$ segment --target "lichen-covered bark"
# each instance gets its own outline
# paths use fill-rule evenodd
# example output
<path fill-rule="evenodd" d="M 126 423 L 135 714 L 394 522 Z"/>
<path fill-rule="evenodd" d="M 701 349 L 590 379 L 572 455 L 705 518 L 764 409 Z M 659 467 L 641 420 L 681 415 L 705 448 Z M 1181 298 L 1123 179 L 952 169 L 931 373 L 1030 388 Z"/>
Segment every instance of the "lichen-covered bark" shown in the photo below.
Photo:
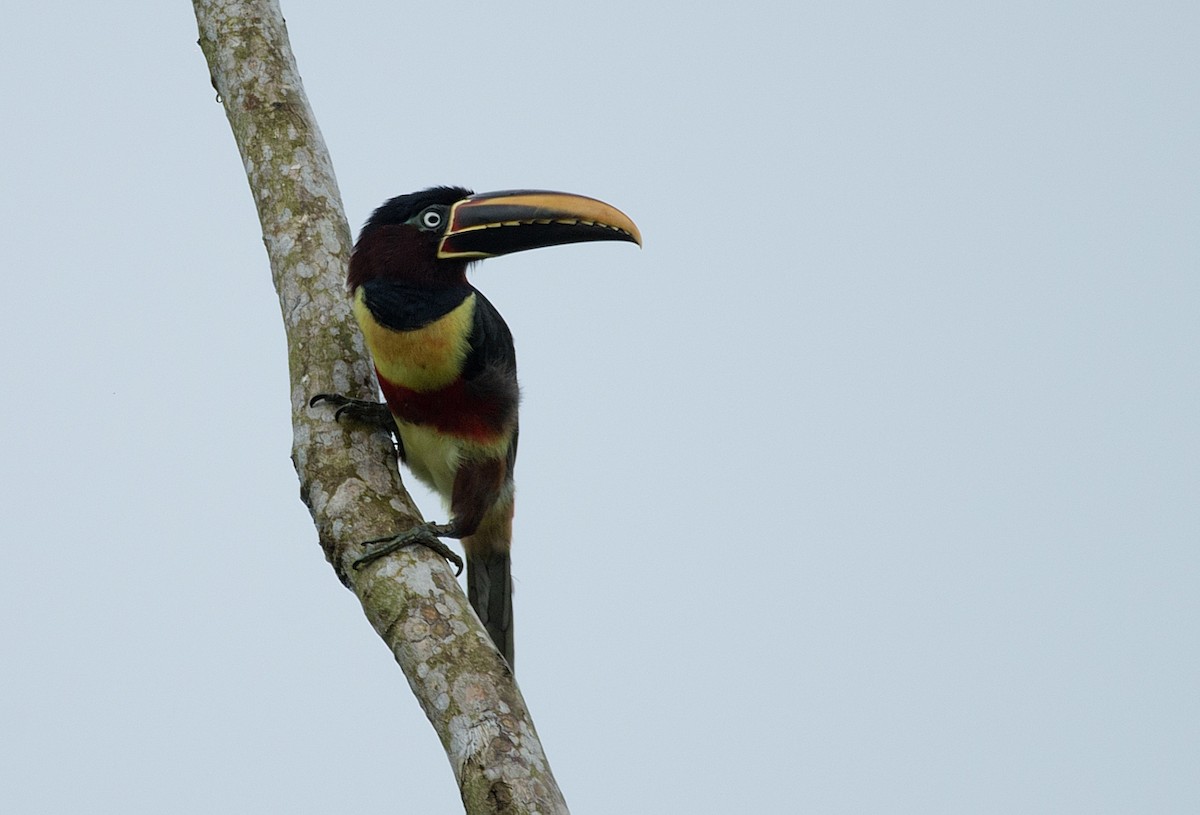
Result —
<path fill-rule="evenodd" d="M 258 210 L 288 340 L 294 438 L 293 455 L 304 500 L 313 517 L 323 549 L 341 580 L 357 594 L 371 623 L 389 646 L 446 749 L 468 813 L 563 813 L 567 811 L 513 677 L 479 623 L 446 563 L 424 547 L 412 547 L 358 572 L 350 566 L 361 553 L 360 541 L 395 533 L 420 517 L 399 480 L 394 450 L 386 434 L 334 424 L 331 408 L 306 406 L 311 395 L 327 391 L 373 399 L 376 392 L 370 361 L 350 311 L 343 285 L 351 240 L 329 157 L 310 109 L 291 53 L 282 16 L 275 0 L 193 0 L 202 48 L 234 134 Z"/>

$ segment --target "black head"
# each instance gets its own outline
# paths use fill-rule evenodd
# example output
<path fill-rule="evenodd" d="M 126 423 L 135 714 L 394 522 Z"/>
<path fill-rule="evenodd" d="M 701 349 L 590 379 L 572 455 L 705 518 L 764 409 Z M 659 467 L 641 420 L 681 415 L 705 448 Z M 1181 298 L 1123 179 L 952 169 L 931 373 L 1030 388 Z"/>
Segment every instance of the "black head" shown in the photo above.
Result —
<path fill-rule="evenodd" d="M 451 205 L 472 195 L 472 191 L 461 187 L 437 186 L 421 191 L 392 198 L 376 209 L 363 227 L 360 237 L 375 228 L 391 225 L 409 224 L 421 228 L 429 228 L 428 224 L 418 222 L 416 217 L 428 209 L 442 215 L 441 221 L 434 227 L 444 225 Z"/>
<path fill-rule="evenodd" d="M 438 260 L 438 246 L 453 204 L 471 196 L 471 191 L 462 187 L 438 186 L 390 199 L 375 210 L 362 228 L 352 254 L 347 282 L 351 291 L 371 279 L 389 278 L 431 284 L 439 283 L 460 284 L 465 281 L 466 262 L 459 260 Z"/>

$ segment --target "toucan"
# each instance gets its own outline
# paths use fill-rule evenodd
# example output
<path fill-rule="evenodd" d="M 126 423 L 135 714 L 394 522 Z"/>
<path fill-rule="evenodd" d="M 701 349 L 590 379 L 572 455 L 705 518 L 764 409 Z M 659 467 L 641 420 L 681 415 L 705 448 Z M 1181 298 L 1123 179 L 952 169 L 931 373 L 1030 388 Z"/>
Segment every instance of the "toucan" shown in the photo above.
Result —
<path fill-rule="evenodd" d="M 310 402 L 326 401 L 339 406 L 336 415 L 385 426 L 395 436 L 400 456 L 412 473 L 442 496 L 450 515 L 448 523 L 424 523 L 397 536 L 367 542 L 367 553 L 354 564 L 359 568 L 409 544 L 426 544 L 461 567 L 461 561 L 439 538 L 460 538 L 466 555 L 468 599 L 510 669 L 514 662 L 510 553 L 514 507 L 514 471 L 518 442 L 518 383 L 512 332 L 494 306 L 466 280 L 472 261 L 540 247 L 588 241 L 627 241 L 642 245 L 639 230 L 630 218 L 606 203 L 580 195 L 538 190 L 510 190 L 476 195 L 464 188 L 445 186 L 392 198 L 374 211 L 359 234 L 350 261 L 347 282 L 354 313 L 372 357 L 384 403 L 361 401 L 334 394 L 317 394 Z"/>

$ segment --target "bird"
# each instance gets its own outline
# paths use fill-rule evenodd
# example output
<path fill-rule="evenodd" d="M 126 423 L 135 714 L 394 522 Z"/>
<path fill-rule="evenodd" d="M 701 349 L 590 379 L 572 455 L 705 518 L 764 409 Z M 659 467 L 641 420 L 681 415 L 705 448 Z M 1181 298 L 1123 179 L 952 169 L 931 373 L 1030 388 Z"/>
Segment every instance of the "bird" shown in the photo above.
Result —
<path fill-rule="evenodd" d="M 467 279 L 467 269 L 476 260 L 548 246 L 589 241 L 628 241 L 641 246 L 641 234 L 632 220 L 612 206 L 587 196 L 543 190 L 508 190 L 477 194 L 463 187 L 441 186 L 391 198 L 374 211 L 360 232 L 351 255 L 347 277 L 352 309 L 372 358 L 384 403 L 359 400 L 336 394 L 316 394 L 309 405 L 324 401 L 337 405 L 336 419 L 343 416 L 390 430 L 406 467 L 440 496 L 450 515 L 446 524 L 426 522 L 396 536 L 365 542 L 368 551 L 354 564 L 358 569 L 403 547 L 414 544 L 427 545 L 461 568 L 461 561 L 439 538 L 460 539 L 466 558 L 468 599 L 491 639 L 511 669 L 514 663 L 511 556 L 519 393 L 513 335 L 498 311 Z"/>

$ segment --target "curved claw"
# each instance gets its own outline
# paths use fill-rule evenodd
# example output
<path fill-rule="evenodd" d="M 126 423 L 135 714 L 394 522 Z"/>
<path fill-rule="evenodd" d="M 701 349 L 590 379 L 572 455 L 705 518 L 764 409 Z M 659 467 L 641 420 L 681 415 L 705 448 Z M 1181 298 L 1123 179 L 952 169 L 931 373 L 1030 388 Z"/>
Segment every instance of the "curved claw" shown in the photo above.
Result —
<path fill-rule="evenodd" d="M 318 393 L 309 400 L 309 407 L 314 407 L 321 402 L 328 402 L 334 405 L 346 407 L 360 405 L 376 405 L 377 403 L 372 401 L 353 398 L 342 394 L 334 393 Z"/>
<path fill-rule="evenodd" d="M 366 547 L 382 543 L 377 549 L 366 553 L 351 565 L 356 570 L 360 570 L 367 565 L 400 549 L 412 545 L 422 545 L 436 553 L 455 566 L 457 576 L 461 575 L 464 567 L 462 559 L 437 537 L 438 533 L 445 529 L 447 525 L 425 524 L 398 535 L 365 541 L 362 545 Z"/>
<path fill-rule="evenodd" d="M 373 401 L 357 399 L 338 394 L 321 393 L 314 396 L 309 400 L 309 406 L 313 407 L 320 402 L 327 402 L 338 407 L 333 415 L 336 423 L 344 416 L 351 420 L 370 426 L 377 427 L 388 432 L 394 432 L 394 421 L 390 412 L 385 404 Z"/>

